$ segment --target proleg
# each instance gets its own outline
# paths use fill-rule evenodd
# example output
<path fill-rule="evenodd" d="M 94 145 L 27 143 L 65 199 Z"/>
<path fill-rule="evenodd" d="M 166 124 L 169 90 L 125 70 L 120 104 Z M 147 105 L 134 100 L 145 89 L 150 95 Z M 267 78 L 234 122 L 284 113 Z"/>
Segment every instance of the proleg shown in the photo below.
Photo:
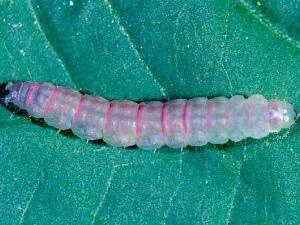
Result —
<path fill-rule="evenodd" d="M 203 97 L 188 99 L 179 99 L 166 102 L 153 101 L 137 103 L 129 100 L 117 101 L 110 101 L 103 98 L 86 95 L 81 95 L 77 90 L 56 86 L 49 83 L 25 82 L 17 82 L 6 85 L 7 93 L 4 103 L 12 103 L 37 118 L 43 118 L 47 124 L 62 130 L 71 129 L 75 135 L 88 140 L 102 139 L 107 143 L 114 146 L 125 147 L 135 145 L 143 149 L 157 149 L 165 145 L 174 148 L 183 148 L 188 145 L 195 146 L 201 146 L 208 143 L 217 144 L 223 144 L 230 140 L 237 142 L 248 137 L 257 139 L 262 138 L 273 132 L 278 132 L 282 129 L 291 127 L 294 123 L 297 115 L 292 105 L 286 101 L 274 100 L 268 101 L 261 95 L 254 95 L 246 99 L 240 95 L 236 95 L 230 98 L 218 97 L 210 99 Z"/>

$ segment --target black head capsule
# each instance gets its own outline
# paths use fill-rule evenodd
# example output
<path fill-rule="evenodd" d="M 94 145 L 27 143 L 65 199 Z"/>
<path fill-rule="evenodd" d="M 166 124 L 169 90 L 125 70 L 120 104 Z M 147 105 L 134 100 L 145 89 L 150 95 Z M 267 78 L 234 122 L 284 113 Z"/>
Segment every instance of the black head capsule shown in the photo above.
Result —
<path fill-rule="evenodd" d="M 4 82 L 0 84 L 0 103 L 3 104 L 7 104 L 6 98 L 7 99 L 10 93 L 10 90 L 9 90 L 12 83 L 10 82 Z"/>

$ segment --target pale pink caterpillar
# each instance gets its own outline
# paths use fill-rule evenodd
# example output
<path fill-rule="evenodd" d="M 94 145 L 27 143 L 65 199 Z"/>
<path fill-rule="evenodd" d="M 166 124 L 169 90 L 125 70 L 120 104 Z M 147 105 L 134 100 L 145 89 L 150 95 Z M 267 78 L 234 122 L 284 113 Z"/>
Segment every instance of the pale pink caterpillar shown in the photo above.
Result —
<path fill-rule="evenodd" d="M 7 85 L 8 94 L 5 99 L 5 103 L 12 103 L 25 110 L 34 117 L 43 119 L 50 125 L 62 130 L 71 129 L 75 135 L 85 139 L 92 140 L 103 138 L 105 142 L 112 145 L 125 147 L 135 145 L 143 149 L 157 149 L 165 145 L 174 148 L 181 148 L 188 145 L 197 146 L 204 145 L 208 142 L 215 144 L 223 144 L 229 140 L 236 142 L 249 137 L 258 139 L 266 136 L 272 132 L 277 132 L 292 125 L 296 118 L 296 114 L 291 104 L 285 101 L 273 100 L 268 102 L 262 95 L 254 95 L 246 99 L 242 96 L 237 95 L 230 98 L 220 97 L 209 99 L 200 97 L 188 100 L 180 99 L 167 102 L 152 101 L 137 103 L 128 100 L 120 101 L 109 101 L 101 97 L 93 97 L 89 95 L 81 95 L 78 91 L 56 86 L 48 83 L 20 82 Z"/>

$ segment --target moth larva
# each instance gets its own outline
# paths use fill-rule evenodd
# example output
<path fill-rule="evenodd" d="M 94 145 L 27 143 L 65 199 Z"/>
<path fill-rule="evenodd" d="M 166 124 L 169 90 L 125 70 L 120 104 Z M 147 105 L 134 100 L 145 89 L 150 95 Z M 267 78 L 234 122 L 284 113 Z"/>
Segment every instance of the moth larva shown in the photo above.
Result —
<path fill-rule="evenodd" d="M 197 146 L 204 145 L 208 142 L 215 144 L 223 144 L 230 140 L 236 142 L 249 137 L 258 139 L 266 136 L 272 132 L 278 132 L 283 128 L 288 128 L 295 122 L 296 114 L 291 104 L 285 101 L 273 100 L 268 102 L 262 95 L 254 95 L 246 99 L 242 96 L 237 95 L 230 98 L 220 97 L 209 99 L 200 97 L 188 100 L 180 99 L 167 102 L 152 101 L 137 103 L 128 100 L 120 101 L 109 101 L 101 97 L 95 97 L 88 95 L 81 95 L 78 91 L 56 86 L 48 83 L 20 82 L 7 85 L 8 94 L 5 98 L 5 103 L 12 103 L 25 110 L 35 118 L 42 118 L 50 125 L 63 130 L 70 129 L 79 137 L 90 140 L 103 139 L 108 144 L 125 147 L 135 145 L 143 149 L 157 149 L 165 145 L 174 148 L 180 148 L 188 145 Z"/>

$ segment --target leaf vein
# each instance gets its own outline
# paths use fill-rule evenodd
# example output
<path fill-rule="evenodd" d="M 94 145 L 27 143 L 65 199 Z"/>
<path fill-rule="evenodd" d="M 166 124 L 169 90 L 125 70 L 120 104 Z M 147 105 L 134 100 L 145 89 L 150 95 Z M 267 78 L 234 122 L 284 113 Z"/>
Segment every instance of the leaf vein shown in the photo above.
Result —
<path fill-rule="evenodd" d="M 228 37 L 229 25 L 228 20 L 230 15 L 229 8 L 229 2 L 227 5 L 227 10 L 225 15 L 224 26 L 225 27 L 224 32 L 224 38 L 221 44 L 220 62 L 221 67 L 227 79 L 229 88 L 229 93 L 232 97 L 233 93 L 233 88 L 232 84 L 227 68 L 225 64 L 227 63 L 226 59 L 225 58 L 225 50 L 226 42 Z"/>
<path fill-rule="evenodd" d="M 67 68 L 65 64 L 62 60 L 59 54 L 56 50 L 52 43 L 49 39 L 46 33 L 42 27 L 40 21 L 34 8 L 32 4 L 32 0 L 27 0 L 28 6 L 30 10 L 34 20 L 36 21 L 35 24 L 37 28 L 40 32 L 42 36 L 46 42 L 47 43 L 48 43 L 51 49 L 57 60 L 57 61 L 62 68 L 69 77 L 71 82 L 72 82 L 76 89 L 77 88 L 78 88 L 73 79 L 70 72 Z"/>
<path fill-rule="evenodd" d="M 241 172 L 243 165 L 245 161 L 245 152 L 247 148 L 245 147 L 243 151 L 242 158 L 242 160 L 239 166 L 239 168 L 237 176 L 235 183 L 235 185 L 231 193 L 232 197 L 230 203 L 227 215 L 225 220 L 226 224 L 227 225 L 229 225 L 231 223 L 232 213 L 233 208 L 234 210 L 235 205 L 234 205 L 238 190 L 239 185 L 241 184 L 240 181 Z"/>
<path fill-rule="evenodd" d="M 157 79 L 152 71 L 145 61 L 143 57 L 140 53 L 138 49 L 132 40 L 129 34 L 125 28 L 121 23 L 120 17 L 115 13 L 112 5 L 110 1 L 108 0 L 104 0 L 104 3 L 105 5 L 108 9 L 110 13 L 116 21 L 119 27 L 120 32 L 125 36 L 130 46 L 137 58 L 144 66 L 147 73 L 158 87 L 161 93 L 165 98 L 166 94 L 166 89 L 160 83 Z"/>
<path fill-rule="evenodd" d="M 105 191 L 100 200 L 100 201 L 97 206 L 92 216 L 92 220 L 91 225 L 94 225 L 96 221 L 98 215 L 100 211 L 103 207 L 106 201 L 107 196 L 109 191 L 110 190 L 113 179 L 117 171 L 116 168 L 118 168 L 114 165 L 113 164 L 112 169 L 110 175 L 108 179 L 107 184 L 105 188 Z"/>
<path fill-rule="evenodd" d="M 294 46 L 299 49 L 300 49 L 300 42 L 289 36 L 288 34 L 281 30 L 277 27 L 269 20 L 263 15 L 258 13 L 256 9 L 249 4 L 246 0 L 239 0 L 240 4 L 248 10 L 251 15 L 255 18 L 262 24 L 270 30 L 270 31 Z"/>
<path fill-rule="evenodd" d="M 37 182 L 33 189 L 33 190 L 30 194 L 30 196 L 27 202 L 26 201 L 25 207 L 22 211 L 21 216 L 19 220 L 19 224 L 23 224 L 25 218 L 28 212 L 29 207 L 38 189 L 41 179 L 41 177 L 40 177 Z"/>
<path fill-rule="evenodd" d="M 183 158 L 182 156 L 185 154 L 182 147 L 180 155 L 180 157 L 178 161 L 179 165 L 179 181 L 173 193 L 169 199 L 168 206 L 167 210 L 164 213 L 163 221 L 162 224 L 165 225 L 166 223 L 166 221 L 168 217 L 168 215 L 170 211 L 170 209 L 172 205 L 172 203 L 174 199 L 178 193 L 179 190 L 183 183 L 183 181 L 181 181 L 182 172 Z"/>

